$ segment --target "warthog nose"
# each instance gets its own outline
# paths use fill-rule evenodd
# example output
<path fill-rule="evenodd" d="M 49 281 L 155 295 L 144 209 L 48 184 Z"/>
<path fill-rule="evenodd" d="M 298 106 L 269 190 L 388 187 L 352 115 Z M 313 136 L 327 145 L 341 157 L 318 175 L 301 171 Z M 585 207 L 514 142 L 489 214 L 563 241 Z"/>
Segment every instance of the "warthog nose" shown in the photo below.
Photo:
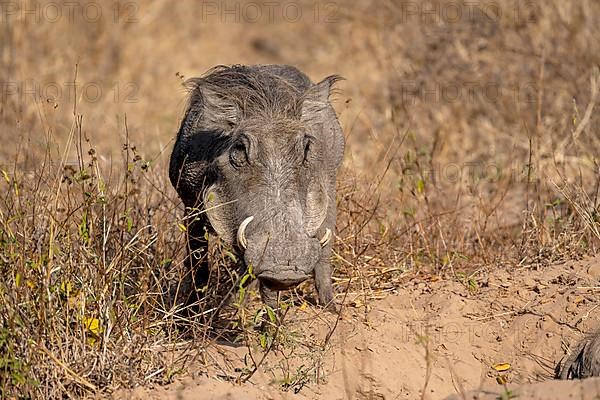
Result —
<path fill-rule="evenodd" d="M 311 277 L 311 274 L 295 269 L 290 269 L 286 266 L 275 266 L 270 269 L 261 271 L 257 275 L 258 279 L 269 284 L 272 288 L 285 289 L 297 285 Z"/>

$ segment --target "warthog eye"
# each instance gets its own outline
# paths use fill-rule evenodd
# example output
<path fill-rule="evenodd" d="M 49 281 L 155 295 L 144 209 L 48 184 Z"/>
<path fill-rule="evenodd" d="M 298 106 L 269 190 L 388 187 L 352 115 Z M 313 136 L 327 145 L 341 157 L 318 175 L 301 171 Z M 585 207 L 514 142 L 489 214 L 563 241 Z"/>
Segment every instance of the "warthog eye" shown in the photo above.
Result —
<path fill-rule="evenodd" d="M 246 147 L 242 141 L 238 141 L 238 142 L 234 144 L 231 148 L 230 153 L 230 162 L 234 167 L 239 168 L 243 166 L 244 164 L 248 162 L 248 157 Z"/>

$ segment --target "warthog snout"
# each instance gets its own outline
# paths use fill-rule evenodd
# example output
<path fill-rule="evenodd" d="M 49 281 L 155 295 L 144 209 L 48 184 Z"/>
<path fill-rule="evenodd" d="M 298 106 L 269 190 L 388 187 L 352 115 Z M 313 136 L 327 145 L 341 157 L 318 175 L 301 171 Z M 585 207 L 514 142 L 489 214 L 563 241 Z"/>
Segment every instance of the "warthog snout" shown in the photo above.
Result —
<path fill-rule="evenodd" d="M 332 236 L 331 229 L 327 228 L 321 236 L 309 236 L 307 232 L 300 229 L 295 231 L 287 228 L 293 224 L 283 222 L 275 223 L 258 219 L 253 216 L 248 216 L 240 224 L 237 231 L 237 242 L 246 264 L 252 266 L 254 273 L 262 282 L 266 282 L 272 289 L 284 289 L 296 285 L 313 276 L 315 265 L 324 249 L 330 241 Z"/>

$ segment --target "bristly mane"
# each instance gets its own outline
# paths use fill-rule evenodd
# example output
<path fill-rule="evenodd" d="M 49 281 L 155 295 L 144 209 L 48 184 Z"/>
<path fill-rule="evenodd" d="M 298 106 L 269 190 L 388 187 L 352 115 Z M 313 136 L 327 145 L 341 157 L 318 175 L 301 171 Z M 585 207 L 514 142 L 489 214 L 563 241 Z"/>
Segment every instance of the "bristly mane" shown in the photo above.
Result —
<path fill-rule="evenodd" d="M 203 77 L 186 80 L 186 86 L 190 92 L 190 109 L 199 110 L 210 103 L 227 115 L 220 115 L 225 118 L 232 117 L 234 112 L 237 118 L 244 118 L 251 115 L 267 118 L 287 118 L 300 119 L 304 92 L 298 85 L 282 76 L 257 67 L 235 65 L 230 67 L 226 66 L 218 66 L 210 70 Z"/>

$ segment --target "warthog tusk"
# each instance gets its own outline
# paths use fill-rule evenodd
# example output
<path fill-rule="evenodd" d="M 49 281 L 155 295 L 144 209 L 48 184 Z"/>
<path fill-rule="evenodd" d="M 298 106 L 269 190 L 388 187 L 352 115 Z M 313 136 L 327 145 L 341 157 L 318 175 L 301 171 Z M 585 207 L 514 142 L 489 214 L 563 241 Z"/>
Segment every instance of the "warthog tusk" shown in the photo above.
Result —
<path fill-rule="evenodd" d="M 249 216 L 241 223 L 238 229 L 237 234 L 237 238 L 238 244 L 244 249 L 248 248 L 247 247 L 247 242 L 246 238 L 245 233 L 246 228 L 250 222 L 254 219 L 254 216 Z"/>
<path fill-rule="evenodd" d="M 323 237 L 320 239 L 320 243 L 322 247 L 324 247 L 328 244 L 331 239 L 332 233 L 330 229 L 328 227 Z"/>

